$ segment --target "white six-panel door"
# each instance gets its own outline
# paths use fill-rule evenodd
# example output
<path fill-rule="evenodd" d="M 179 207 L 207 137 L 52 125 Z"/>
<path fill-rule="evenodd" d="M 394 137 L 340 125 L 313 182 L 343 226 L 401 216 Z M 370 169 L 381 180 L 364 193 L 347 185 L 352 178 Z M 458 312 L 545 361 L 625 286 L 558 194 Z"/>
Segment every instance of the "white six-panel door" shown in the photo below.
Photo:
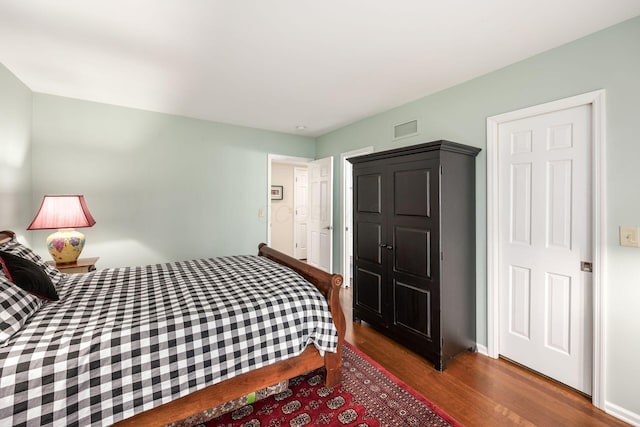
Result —
<path fill-rule="evenodd" d="M 333 197 L 332 192 L 333 188 L 333 157 L 326 157 L 309 163 L 309 180 L 310 200 L 309 209 L 307 262 L 328 272 L 332 273 L 333 227 Z"/>
<path fill-rule="evenodd" d="M 500 124 L 498 131 L 499 183 L 499 278 L 500 318 L 499 354 L 591 395 L 592 383 L 592 276 L 581 263 L 592 261 L 591 246 L 591 154 L 592 146 L 591 123 L 591 104 Z"/>
<path fill-rule="evenodd" d="M 298 259 L 307 259 L 307 230 L 309 197 L 308 192 L 308 168 L 294 168 L 294 257 Z"/>

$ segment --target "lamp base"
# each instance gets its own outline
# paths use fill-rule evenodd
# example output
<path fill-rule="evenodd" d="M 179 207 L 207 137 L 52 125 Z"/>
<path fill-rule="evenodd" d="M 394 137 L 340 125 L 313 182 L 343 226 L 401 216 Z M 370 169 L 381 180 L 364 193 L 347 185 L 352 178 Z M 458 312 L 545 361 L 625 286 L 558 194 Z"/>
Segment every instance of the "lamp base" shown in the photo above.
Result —
<path fill-rule="evenodd" d="M 76 262 L 85 245 L 85 235 L 73 229 L 62 229 L 48 236 L 47 241 L 48 250 L 56 264 L 60 264 Z"/>

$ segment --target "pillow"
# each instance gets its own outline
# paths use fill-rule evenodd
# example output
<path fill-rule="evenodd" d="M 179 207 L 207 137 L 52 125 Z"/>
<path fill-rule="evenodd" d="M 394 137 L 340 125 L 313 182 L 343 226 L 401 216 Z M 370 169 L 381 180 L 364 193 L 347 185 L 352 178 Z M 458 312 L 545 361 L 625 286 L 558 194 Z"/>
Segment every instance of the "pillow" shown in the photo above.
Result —
<path fill-rule="evenodd" d="M 0 276 L 0 346 L 4 344 L 14 333 L 21 329 L 24 324 L 31 315 L 35 313 L 42 304 L 42 300 L 30 294 L 18 287 L 10 283 L 4 276 Z"/>
<path fill-rule="evenodd" d="M 41 257 L 26 246 L 16 240 L 15 236 L 12 232 L 4 231 L 0 233 L 0 251 L 6 252 L 28 260 L 40 266 L 51 279 L 54 286 L 57 286 L 60 281 L 65 277 L 65 275 L 44 261 Z M 9 241 L 5 241 L 1 238 L 7 233 L 11 233 L 12 237 Z"/>
<path fill-rule="evenodd" d="M 0 264 L 7 279 L 22 289 L 40 298 L 50 301 L 60 300 L 51 279 L 41 267 L 31 261 L 6 252 L 0 251 Z"/>

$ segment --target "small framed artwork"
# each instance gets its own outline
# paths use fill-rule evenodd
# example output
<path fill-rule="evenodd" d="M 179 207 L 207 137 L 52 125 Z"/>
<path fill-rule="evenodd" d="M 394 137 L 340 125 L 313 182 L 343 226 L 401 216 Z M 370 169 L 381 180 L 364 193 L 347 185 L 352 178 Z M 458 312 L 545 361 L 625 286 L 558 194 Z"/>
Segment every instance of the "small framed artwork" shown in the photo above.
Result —
<path fill-rule="evenodd" d="M 272 185 L 271 188 L 271 200 L 283 200 L 283 186 Z"/>

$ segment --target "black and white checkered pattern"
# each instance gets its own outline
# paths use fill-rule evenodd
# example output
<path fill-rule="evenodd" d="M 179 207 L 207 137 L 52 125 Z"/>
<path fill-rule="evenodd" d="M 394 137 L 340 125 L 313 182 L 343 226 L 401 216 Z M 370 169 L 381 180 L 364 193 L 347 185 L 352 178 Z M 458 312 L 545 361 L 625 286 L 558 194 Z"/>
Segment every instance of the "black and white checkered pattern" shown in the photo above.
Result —
<path fill-rule="evenodd" d="M 30 294 L 8 280 L 0 268 L 0 346 L 3 346 L 13 335 L 19 331 L 26 322 L 30 316 L 36 313 L 42 304 L 43 300 L 35 296 Z"/>
<path fill-rule="evenodd" d="M 29 425 L 108 425 L 217 382 L 299 354 L 312 342 L 320 351 L 335 351 L 338 339 L 325 299 L 315 288 L 295 273 L 267 259 L 255 256 L 236 256 L 130 268 L 107 269 L 80 275 L 66 275 L 57 286 L 61 301 L 45 303 L 18 333 L 14 335 L 0 351 L 0 425 L 24 426 Z"/>

